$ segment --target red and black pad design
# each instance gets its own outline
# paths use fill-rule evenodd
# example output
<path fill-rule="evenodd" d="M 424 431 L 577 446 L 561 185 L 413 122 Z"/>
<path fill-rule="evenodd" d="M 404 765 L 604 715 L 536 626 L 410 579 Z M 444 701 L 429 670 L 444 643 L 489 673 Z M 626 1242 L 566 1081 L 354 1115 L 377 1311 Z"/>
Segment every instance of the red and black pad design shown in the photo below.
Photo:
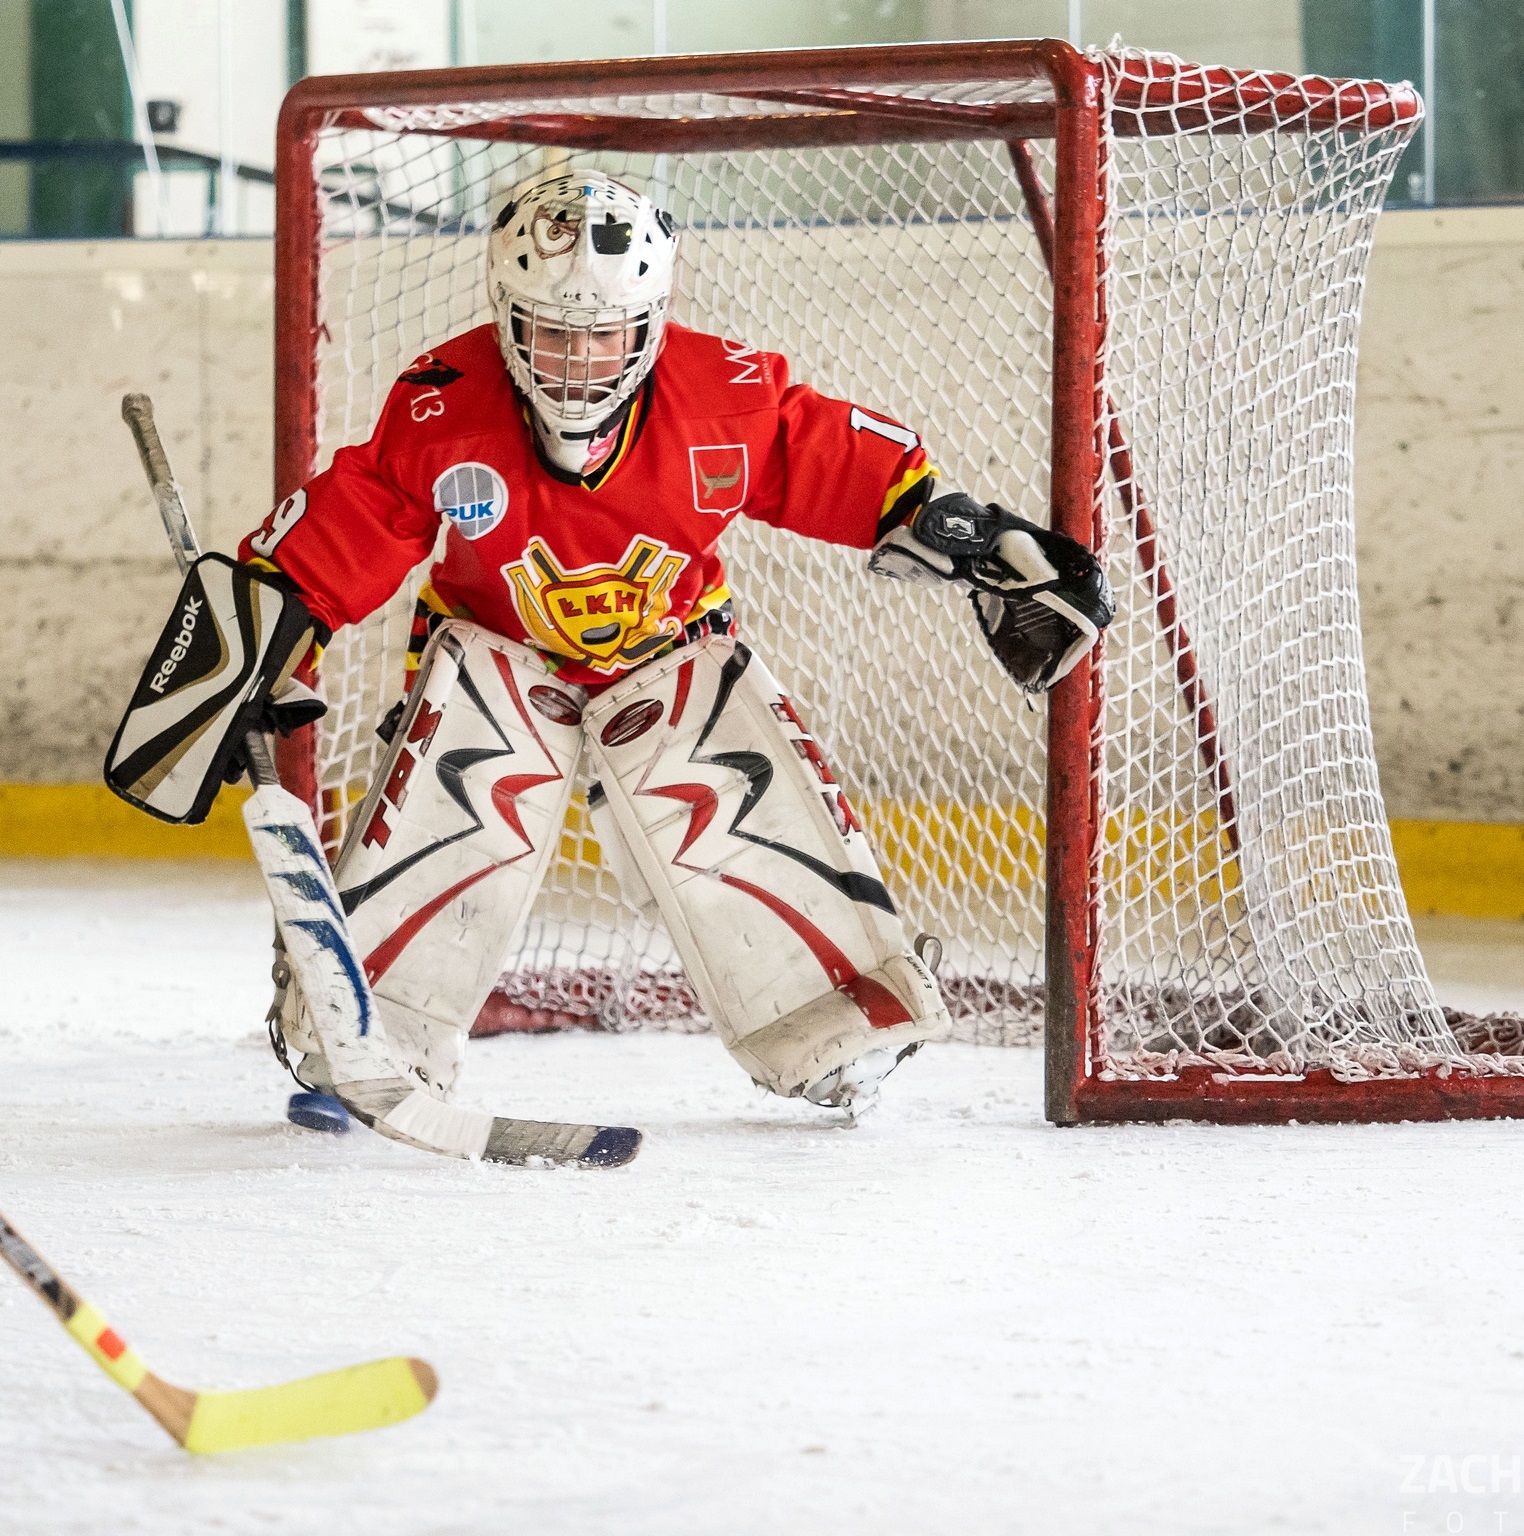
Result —
<path fill-rule="evenodd" d="M 437 1035 L 468 1031 L 495 983 L 513 934 L 531 905 L 557 844 L 580 751 L 583 691 L 556 681 L 535 653 L 458 620 L 448 620 L 432 638 L 406 709 L 336 868 L 336 880 L 352 936 L 395 1044 L 414 1036 L 413 1060 L 441 1055 Z"/>
<path fill-rule="evenodd" d="M 794 1094 L 877 1044 L 908 1044 L 936 1033 L 945 1017 L 930 976 L 900 975 L 907 949 L 899 919 L 864 835 L 822 753 L 777 685 L 746 645 L 715 636 L 653 664 L 599 698 L 588 707 L 589 747 L 606 800 L 659 908 L 692 980 L 732 1053 L 774 1091 Z M 629 730 L 638 706 L 658 704 L 662 720 Z"/>
<path fill-rule="evenodd" d="M 758 834 L 745 825 L 774 784 L 774 763 L 761 751 L 705 752 L 706 747 L 738 681 L 754 658 L 747 646 L 738 642 L 721 670 L 720 681 L 703 728 L 690 755 L 690 762 L 730 769 L 745 779 L 746 791 L 728 826 L 729 834 L 796 862 L 849 900 L 895 915 L 894 903 L 878 875 L 851 868 L 843 870 L 810 852 Z M 861 973 L 844 952 L 819 926 L 781 895 L 726 869 L 703 870 L 728 887 L 744 893 L 774 914 L 799 938 L 821 967 L 830 986 L 849 995 L 876 1029 L 911 1022 L 911 1014 L 889 989 Z M 672 861 L 681 868 L 698 869 L 683 859 L 719 811 L 718 794 L 704 784 L 686 784 L 644 788 L 637 792 L 670 798 L 690 805 L 689 827 Z M 814 762 L 834 794 L 826 797 L 846 803 L 824 758 L 784 696 L 779 695 L 789 718 L 802 731 L 796 742 L 814 750 L 799 755 Z M 691 661 L 679 676 L 679 700 L 673 709 L 680 717 L 692 671 Z"/>

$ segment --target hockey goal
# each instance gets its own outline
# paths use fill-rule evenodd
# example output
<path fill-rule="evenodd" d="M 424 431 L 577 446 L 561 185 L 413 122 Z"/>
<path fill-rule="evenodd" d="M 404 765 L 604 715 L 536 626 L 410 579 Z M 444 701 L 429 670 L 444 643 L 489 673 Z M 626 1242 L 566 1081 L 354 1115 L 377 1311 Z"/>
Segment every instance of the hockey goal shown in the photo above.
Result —
<path fill-rule="evenodd" d="M 542 168 L 600 167 L 670 207 L 681 229 L 676 319 L 733 339 L 738 371 L 754 346 L 783 351 L 798 377 L 915 425 L 950 484 L 1041 519 L 1093 545 L 1106 558 L 1121 608 L 1100 655 L 1032 708 L 985 657 L 963 600 L 871 580 L 861 557 L 739 521 L 726 537 L 740 624 L 791 692 L 853 796 L 911 926 L 944 940 L 943 986 L 964 1039 L 1046 1043 L 1049 1118 L 1407 1118 L 1510 1113 L 1524 1102 L 1524 1059 L 1505 1054 L 1502 1029 L 1445 1015 L 1425 975 L 1397 878 L 1369 732 L 1355 583 L 1351 452 L 1357 328 L 1373 226 L 1397 159 L 1422 116 L 1412 88 L 1205 68 L 1135 51 L 1081 53 L 1059 42 L 1007 42 L 645 60 L 308 79 L 291 91 L 281 116 L 277 184 L 277 495 L 287 495 L 343 445 L 367 437 L 394 375 L 423 349 L 485 320 L 484 232 L 508 187 Z M 622 904 L 576 803 L 551 878 L 487 1014 L 533 1024 L 704 1027 L 669 943 Z M 399 693 L 411 590 L 336 639 L 323 660 L 331 719 L 284 754 L 286 781 L 313 800 L 333 848 L 380 752 L 373 727 Z"/>

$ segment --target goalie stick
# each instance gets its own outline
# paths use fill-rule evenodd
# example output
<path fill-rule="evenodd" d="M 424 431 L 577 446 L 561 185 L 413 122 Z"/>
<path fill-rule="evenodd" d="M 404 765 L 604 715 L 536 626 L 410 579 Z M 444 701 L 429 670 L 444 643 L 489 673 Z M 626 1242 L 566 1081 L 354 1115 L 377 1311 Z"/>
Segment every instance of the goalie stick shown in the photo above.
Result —
<path fill-rule="evenodd" d="M 399 1423 L 427 1407 L 437 1392 L 437 1376 L 430 1365 L 413 1357 L 392 1357 L 264 1388 L 229 1391 L 195 1391 L 170 1384 L 149 1370 L 135 1350 L 118 1336 L 100 1311 L 74 1291 L 0 1212 L 0 1255 L 50 1308 L 65 1329 L 113 1380 L 129 1392 L 186 1451 L 208 1455 L 262 1445 L 353 1433 Z"/>
<path fill-rule="evenodd" d="M 290 965 L 301 986 L 334 1081 L 334 1095 L 354 1117 L 386 1137 L 444 1155 L 521 1165 L 605 1167 L 626 1164 L 639 1150 L 642 1133 L 632 1128 L 540 1122 L 499 1117 L 441 1102 L 406 1077 L 391 1054 L 363 967 L 351 944 L 342 909 L 308 806 L 281 787 L 263 734 L 251 731 L 243 744 L 255 790 L 242 810 L 254 853 L 269 894 Z M 201 553 L 154 423 L 151 400 L 144 394 L 130 393 L 123 397 L 122 416 L 131 430 L 182 575 Z"/>

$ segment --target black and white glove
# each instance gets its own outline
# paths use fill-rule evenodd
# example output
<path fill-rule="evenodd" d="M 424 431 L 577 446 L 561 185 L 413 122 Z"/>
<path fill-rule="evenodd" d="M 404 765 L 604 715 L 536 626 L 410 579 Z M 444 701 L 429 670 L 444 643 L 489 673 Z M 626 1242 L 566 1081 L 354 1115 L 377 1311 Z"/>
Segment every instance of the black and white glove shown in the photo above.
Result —
<path fill-rule="evenodd" d="M 977 621 L 1001 669 L 1028 692 L 1046 692 L 1090 650 L 1116 611 L 1111 589 L 1095 557 L 1080 544 L 996 506 L 987 506 L 962 493 L 950 493 L 929 501 L 879 539 L 868 564 L 875 573 L 923 586 L 953 581 L 969 589 Z"/>

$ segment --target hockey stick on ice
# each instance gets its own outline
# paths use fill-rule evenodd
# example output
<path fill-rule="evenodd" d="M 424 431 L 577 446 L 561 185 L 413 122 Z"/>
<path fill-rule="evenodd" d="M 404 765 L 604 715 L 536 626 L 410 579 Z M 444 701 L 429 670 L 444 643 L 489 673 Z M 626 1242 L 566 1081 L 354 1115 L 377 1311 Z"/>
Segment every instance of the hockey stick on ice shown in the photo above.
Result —
<path fill-rule="evenodd" d="M 77 1294 L 0 1213 L 0 1254 L 52 1310 L 61 1324 L 108 1375 L 133 1396 L 185 1450 L 197 1453 L 217 1453 L 265 1444 L 305 1440 L 384 1427 L 411 1417 L 430 1404 L 437 1390 L 437 1375 L 427 1363 L 416 1358 L 392 1357 L 269 1387 L 232 1391 L 195 1391 L 172 1385 L 148 1370 L 135 1350 L 121 1339 L 97 1309 Z"/>
<path fill-rule="evenodd" d="M 515 1164 L 617 1166 L 632 1160 L 639 1148 L 642 1134 L 636 1129 L 510 1119 L 443 1103 L 408 1079 L 392 1057 L 363 966 L 351 943 L 339 898 L 308 807 L 280 785 L 266 740 L 252 730 L 243 743 L 255 789 L 243 809 L 255 856 L 267 888 L 290 965 L 310 1009 L 334 1083 L 334 1094 L 357 1119 L 389 1138 L 441 1154 Z M 201 553 L 155 426 L 150 399 L 132 392 L 123 398 L 122 415 L 132 432 L 182 575 Z"/>

